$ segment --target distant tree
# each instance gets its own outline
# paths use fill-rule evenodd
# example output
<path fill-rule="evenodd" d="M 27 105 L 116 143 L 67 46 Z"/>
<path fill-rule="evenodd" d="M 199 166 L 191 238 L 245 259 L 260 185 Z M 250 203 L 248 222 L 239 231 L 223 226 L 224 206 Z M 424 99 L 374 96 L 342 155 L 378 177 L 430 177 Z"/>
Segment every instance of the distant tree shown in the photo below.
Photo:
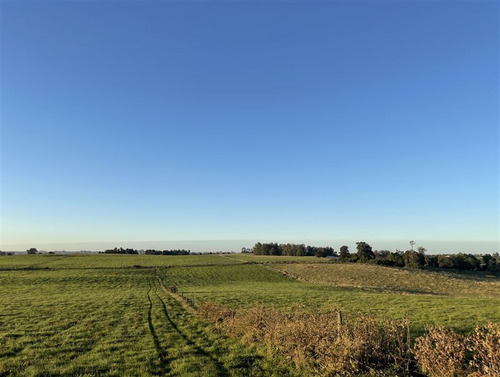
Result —
<path fill-rule="evenodd" d="M 259 242 L 254 245 L 253 249 L 253 253 L 256 255 L 281 255 L 281 251 L 277 243 L 265 243 L 263 244 Z"/>
<path fill-rule="evenodd" d="M 114 247 L 116 248 L 112 249 L 108 249 L 104 251 L 104 253 L 109 254 L 138 254 L 138 251 L 130 248 L 125 249 L 121 247 L 119 248 Z"/>
<path fill-rule="evenodd" d="M 344 245 L 340 247 L 340 254 L 339 252 L 340 259 L 345 260 L 349 259 L 351 255 L 349 251 L 348 246 Z"/>
<path fill-rule="evenodd" d="M 268 244 L 268 251 L 269 249 L 268 255 L 273 255 L 278 256 L 282 254 L 278 244 L 276 243 L 270 243 L 272 244 Z"/>
<path fill-rule="evenodd" d="M 379 265 L 391 266 L 395 266 L 394 262 L 388 258 L 390 256 L 391 252 L 388 250 L 374 250 L 375 258 L 372 262 Z"/>
<path fill-rule="evenodd" d="M 482 261 L 484 265 L 484 269 L 487 270 L 495 270 L 498 265 L 497 262 L 496 258 L 489 254 L 486 254 L 482 256 Z"/>
<path fill-rule="evenodd" d="M 386 258 L 389 253 L 390 255 L 390 251 L 388 250 L 375 250 L 374 253 L 377 258 Z"/>
<path fill-rule="evenodd" d="M 356 262 L 360 261 L 357 253 L 351 253 L 349 258 L 346 260 L 350 263 L 358 263 Z"/>
<path fill-rule="evenodd" d="M 306 249 L 306 256 L 314 256 L 316 248 L 317 247 L 311 246 L 307 246 Z"/>
<path fill-rule="evenodd" d="M 439 255 L 437 259 L 439 269 L 440 268 L 455 268 L 453 258 L 447 255 Z"/>
<path fill-rule="evenodd" d="M 329 247 L 319 247 L 315 249 L 314 256 L 319 257 L 323 257 L 332 256 L 336 255 L 336 254 L 333 248 Z"/>
<path fill-rule="evenodd" d="M 390 252 L 385 258 L 385 264 L 389 266 L 400 267 L 404 267 L 404 261 L 403 256 L 401 252 Z"/>
<path fill-rule="evenodd" d="M 190 250 L 180 249 L 175 249 L 173 250 L 164 250 L 160 253 L 163 255 L 190 255 Z"/>
<path fill-rule="evenodd" d="M 462 270 L 478 270 L 480 265 L 480 263 L 478 259 L 472 254 L 469 254 L 459 253 L 457 254 L 452 256 L 452 258 L 454 262 L 454 268 L 456 268 Z"/>
<path fill-rule="evenodd" d="M 307 254 L 307 250 L 304 244 L 296 244 L 289 243 L 285 244 L 281 244 L 280 243 L 279 248 L 281 252 L 281 255 L 294 256 L 306 256 Z"/>
<path fill-rule="evenodd" d="M 424 256 L 425 260 L 425 264 L 424 262 L 425 267 L 435 268 L 439 267 L 438 261 L 438 257 L 434 255 L 426 255 Z"/>
<path fill-rule="evenodd" d="M 242 247 L 241 252 L 242 253 L 252 253 L 252 250 L 248 248 L 244 247 Z"/>
<path fill-rule="evenodd" d="M 424 267 L 425 263 L 425 257 L 422 253 L 418 253 L 412 250 L 408 250 L 403 254 L 403 258 L 405 267 L 419 269 Z"/>
<path fill-rule="evenodd" d="M 423 246 L 422 248 L 421 246 L 417 248 L 418 253 L 423 254 L 425 254 L 426 250 L 427 251 Z"/>
<path fill-rule="evenodd" d="M 357 252 L 358 260 L 363 263 L 375 258 L 375 254 L 373 253 L 372 248 L 368 243 L 364 242 L 356 242 L 357 246 Z"/>
<path fill-rule="evenodd" d="M 413 241 L 409 241 L 410 247 L 411 245 L 411 249 L 413 252 L 413 248 L 415 244 L 415 241 L 411 240 Z"/>
<path fill-rule="evenodd" d="M 27 250 L 27 254 L 30 255 L 37 254 L 38 252 L 39 251 L 35 248 L 31 248 Z"/>
<path fill-rule="evenodd" d="M 298 256 L 305 256 L 307 255 L 306 250 L 306 246 L 303 244 L 298 244 L 296 245 L 295 246 L 295 255 Z"/>
<path fill-rule="evenodd" d="M 264 246 L 261 242 L 257 242 L 254 246 L 252 250 L 255 255 L 264 255 Z"/>

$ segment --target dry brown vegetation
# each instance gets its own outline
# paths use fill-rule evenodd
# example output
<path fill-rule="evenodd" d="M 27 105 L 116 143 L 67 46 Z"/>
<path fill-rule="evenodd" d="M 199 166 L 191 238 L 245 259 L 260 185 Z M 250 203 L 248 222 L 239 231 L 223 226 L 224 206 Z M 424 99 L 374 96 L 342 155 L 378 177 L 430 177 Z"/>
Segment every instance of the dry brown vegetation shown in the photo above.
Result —
<path fill-rule="evenodd" d="M 491 377 L 500 376 L 500 323 L 490 323 L 483 326 L 478 326 L 469 336 L 464 336 L 441 326 L 431 328 L 427 335 L 417 338 L 414 353 L 423 372 L 432 377 L 452 377 L 456 376 L 483 377 Z"/>
<path fill-rule="evenodd" d="M 285 313 L 260 307 L 234 310 L 210 303 L 204 303 L 197 308 L 200 316 L 214 325 L 218 330 L 241 339 L 248 344 L 262 344 L 271 355 L 278 355 L 294 363 L 296 367 L 314 375 L 329 376 L 349 376 L 361 373 L 388 375 L 406 375 L 413 371 L 419 370 L 433 377 L 451 377 L 455 376 L 486 377 L 500 376 L 500 324 L 491 323 L 477 328 L 469 336 L 463 336 L 450 329 L 439 327 L 431 328 L 428 333 L 412 342 L 410 338 L 409 323 L 404 320 L 377 320 L 369 316 L 360 316 L 346 320 L 342 318 L 342 313 L 336 309 L 326 313 L 315 313 L 305 312 Z"/>
<path fill-rule="evenodd" d="M 201 316 L 229 335 L 235 336 L 250 344 L 264 344 L 268 352 L 274 355 L 279 355 L 293 362 L 295 366 L 306 371 L 314 371 L 316 375 L 352 375 L 359 372 L 381 369 L 390 366 L 394 369 L 403 371 L 407 367 L 410 360 L 410 341 L 407 321 L 401 320 L 378 321 L 371 317 L 365 316 L 350 320 L 343 320 L 341 312 L 336 310 L 319 314 L 300 312 L 291 314 L 255 307 L 247 309 L 233 310 L 214 304 L 207 303 L 199 306 L 198 311 Z"/>
<path fill-rule="evenodd" d="M 414 270 L 365 264 L 329 263 L 331 264 L 295 264 L 271 265 L 274 269 L 296 279 L 309 282 L 337 286 L 354 287 L 377 291 L 441 295 L 467 297 L 499 297 L 500 289 L 500 280 L 491 275 L 470 274 L 464 273 L 441 271 L 437 272 L 425 270 Z"/>

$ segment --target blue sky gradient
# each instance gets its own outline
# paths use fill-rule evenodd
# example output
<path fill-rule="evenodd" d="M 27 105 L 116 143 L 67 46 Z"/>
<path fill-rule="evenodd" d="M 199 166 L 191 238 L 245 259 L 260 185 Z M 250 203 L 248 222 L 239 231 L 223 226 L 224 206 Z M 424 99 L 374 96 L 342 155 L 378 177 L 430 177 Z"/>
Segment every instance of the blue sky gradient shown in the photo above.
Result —
<path fill-rule="evenodd" d="M 2 207 L 2 250 L 56 243 L 63 249 L 77 242 L 85 249 L 100 242 L 133 242 L 163 240 L 322 240 L 329 239 L 386 240 L 489 241 L 499 251 L 499 2 L 448 2 L 184 2 L 63 2 L 1 3 Z"/>

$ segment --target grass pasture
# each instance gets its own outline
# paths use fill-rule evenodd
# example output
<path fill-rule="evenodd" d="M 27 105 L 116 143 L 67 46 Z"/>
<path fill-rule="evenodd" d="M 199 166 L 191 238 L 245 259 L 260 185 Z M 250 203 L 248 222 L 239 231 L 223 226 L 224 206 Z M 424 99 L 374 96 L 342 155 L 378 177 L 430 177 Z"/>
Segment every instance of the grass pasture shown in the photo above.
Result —
<path fill-rule="evenodd" d="M 263 375 L 265 370 L 281 370 L 275 365 L 269 365 L 267 359 L 235 341 L 214 333 L 190 313 L 158 283 L 156 269 L 73 269 L 66 268 L 45 270 L 13 270 L 0 272 L 0 376 L 44 376 L 53 375 L 76 376 L 139 376 L 160 375 L 183 376 L 218 376 Z"/>
<path fill-rule="evenodd" d="M 143 376 L 155 375 L 178 376 L 251 376 L 294 375 L 298 372 L 256 348 L 249 348 L 236 339 L 225 337 L 197 318 L 194 312 L 166 288 L 174 286 L 197 304 L 214 303 L 228 308 L 243 309 L 257 306 L 291 312 L 325 312 L 333 308 L 341 309 L 349 317 L 358 313 L 371 314 L 378 318 L 409 318 L 413 336 L 421 334 L 431 324 L 443 324 L 464 333 L 485 322 L 500 322 L 500 292 L 498 279 L 479 274 L 415 271 L 360 264 L 315 263 L 319 258 L 307 258 L 306 263 L 296 257 L 281 259 L 248 255 L 158 256 L 132 255 L 25 255 L 0 257 L 0 376 L 122 376 L 126 375 Z"/>
<path fill-rule="evenodd" d="M 337 307 L 353 316 L 358 313 L 375 315 L 381 318 L 409 318 L 414 334 L 420 334 L 430 325 L 439 324 L 455 328 L 461 332 L 471 331 L 476 325 L 491 321 L 500 322 L 500 296 L 494 293 L 500 292 L 496 281 L 484 283 L 486 287 L 481 295 L 473 295 L 471 291 L 480 289 L 482 282 L 465 280 L 464 284 L 470 284 L 468 295 L 463 296 L 456 293 L 452 295 L 421 294 L 418 290 L 427 273 L 420 277 L 421 281 L 408 279 L 407 283 L 412 292 L 381 289 L 376 289 L 371 285 L 364 288 L 359 281 L 354 285 L 341 285 L 327 284 L 324 280 L 316 281 L 316 269 L 328 269 L 345 265 L 329 264 L 279 264 L 265 265 L 252 264 L 244 265 L 177 267 L 166 269 L 166 280 L 168 284 L 177 286 L 181 291 L 198 303 L 213 302 L 232 308 L 250 307 L 255 305 L 286 310 L 303 310 L 326 311 Z M 352 267 L 375 267 L 379 275 L 390 274 L 384 279 L 391 280 L 393 274 L 399 271 L 384 267 L 357 265 Z M 301 280 L 292 277 L 291 271 L 302 271 Z M 430 273 L 430 279 L 437 279 L 434 273 Z M 445 281 L 450 277 L 446 275 L 440 279 Z M 380 285 L 384 280 L 379 277 Z M 373 280 L 378 281 L 374 275 Z M 288 275 L 282 274 L 286 271 Z"/>
<path fill-rule="evenodd" d="M 437 271 L 420 270 L 414 269 L 392 268 L 366 264 L 353 264 L 331 263 L 329 264 L 308 264 L 275 266 L 276 270 L 283 272 L 296 279 L 309 282 L 334 286 L 353 287 L 383 292 L 407 294 L 421 294 L 462 297 L 481 297 L 498 298 L 500 294 L 500 279 L 490 273 L 468 272 L 450 272 L 445 270 Z"/>
<path fill-rule="evenodd" d="M 56 254 L 54 255 L 23 255 L 7 256 L 4 258 L 0 258 L 0 270 L 13 269 L 42 268 L 59 269 L 69 268 L 72 269 L 88 269 L 111 268 L 115 269 L 122 268 L 128 268 L 136 266 L 149 267 L 184 266 L 209 265 L 239 264 L 243 262 L 236 259 L 227 258 L 223 258 L 219 255 L 175 255 L 171 256 L 157 255 L 133 255 L 95 254 L 91 255 L 87 254 Z"/>

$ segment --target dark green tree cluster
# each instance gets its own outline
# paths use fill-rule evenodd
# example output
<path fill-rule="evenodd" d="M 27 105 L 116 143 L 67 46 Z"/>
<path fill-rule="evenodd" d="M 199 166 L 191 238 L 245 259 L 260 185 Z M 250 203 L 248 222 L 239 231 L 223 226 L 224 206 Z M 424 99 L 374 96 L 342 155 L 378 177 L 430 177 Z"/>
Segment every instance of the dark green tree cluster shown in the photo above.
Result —
<path fill-rule="evenodd" d="M 438 268 L 444 268 L 464 270 L 480 270 L 482 262 L 486 259 L 487 263 L 483 263 L 483 269 L 493 269 L 495 260 L 489 254 L 479 258 L 472 254 L 468 254 L 458 253 L 459 254 L 447 255 L 441 255 L 437 256 L 436 264 Z"/>
<path fill-rule="evenodd" d="M 494 255 L 486 254 L 482 255 L 482 261 L 481 268 L 485 270 L 496 271 L 500 271 L 500 257 L 497 252 L 496 255 Z"/>
<path fill-rule="evenodd" d="M 418 251 L 411 250 L 391 252 L 387 250 L 373 251 L 370 245 L 365 242 L 357 242 L 357 253 L 353 254 L 349 253 L 348 247 L 344 245 L 340 249 L 340 261 L 347 262 L 373 263 L 381 265 L 396 267 L 403 267 L 415 269 L 430 268 L 437 268 L 478 271 L 496 271 L 500 270 L 499 257 L 486 254 L 481 256 L 477 255 L 460 253 L 448 255 L 425 255 L 426 248 L 421 247 L 417 248 Z"/>
<path fill-rule="evenodd" d="M 190 250 L 179 249 L 169 250 L 163 250 L 147 249 L 149 250 L 145 250 L 145 254 L 148 255 L 188 255 L 190 254 Z"/>
<path fill-rule="evenodd" d="M 345 260 L 349 260 L 351 257 L 351 255 L 349 251 L 348 246 L 344 245 L 340 247 L 340 251 L 339 255 L 340 259 Z"/>
<path fill-rule="evenodd" d="M 281 255 L 296 256 L 305 256 L 307 255 L 306 248 L 304 244 L 296 244 L 288 243 L 286 244 L 280 244 L 278 247 L 281 252 Z"/>
<path fill-rule="evenodd" d="M 144 251 L 145 254 L 150 255 L 190 255 L 190 250 L 179 249 L 169 250 L 163 250 L 149 249 Z M 104 251 L 104 253 L 109 254 L 139 254 L 139 251 L 134 249 L 129 248 L 125 249 L 121 247 L 116 249 L 116 247 L 113 249 L 109 249 Z"/>
<path fill-rule="evenodd" d="M 414 250 L 408 250 L 403 253 L 403 260 L 404 266 L 409 268 L 420 269 L 424 267 L 425 265 L 425 256 L 423 253 L 412 251 Z"/>
<path fill-rule="evenodd" d="M 127 249 L 121 248 L 123 247 L 117 248 L 116 247 L 113 249 L 108 249 L 104 251 L 104 253 L 109 254 L 138 254 L 138 251 L 130 248 L 125 248 Z"/>
<path fill-rule="evenodd" d="M 323 257 L 333 256 L 337 256 L 337 255 L 333 248 L 329 247 L 323 247 L 307 246 L 306 251 L 306 255 L 308 256 Z"/>
<path fill-rule="evenodd" d="M 373 259 L 375 259 L 375 255 L 373 251 L 372 252 L 372 248 L 368 243 L 364 242 L 356 242 L 357 246 L 357 253 L 358 261 L 362 263 L 368 262 L 369 261 Z"/>
<path fill-rule="evenodd" d="M 297 256 L 311 256 L 324 257 L 336 255 L 334 249 L 330 247 L 323 247 L 307 246 L 307 247 L 303 244 L 295 244 L 289 243 L 285 244 L 269 243 L 262 243 L 258 242 L 253 246 L 252 252 L 256 255 Z"/>
<path fill-rule="evenodd" d="M 276 243 L 261 243 L 259 242 L 254 245 L 253 249 L 253 253 L 256 255 L 282 255 L 280 248 L 279 250 L 279 245 Z"/>
<path fill-rule="evenodd" d="M 35 248 L 31 248 L 27 250 L 27 254 L 29 255 L 33 255 L 38 253 L 38 250 Z"/>

